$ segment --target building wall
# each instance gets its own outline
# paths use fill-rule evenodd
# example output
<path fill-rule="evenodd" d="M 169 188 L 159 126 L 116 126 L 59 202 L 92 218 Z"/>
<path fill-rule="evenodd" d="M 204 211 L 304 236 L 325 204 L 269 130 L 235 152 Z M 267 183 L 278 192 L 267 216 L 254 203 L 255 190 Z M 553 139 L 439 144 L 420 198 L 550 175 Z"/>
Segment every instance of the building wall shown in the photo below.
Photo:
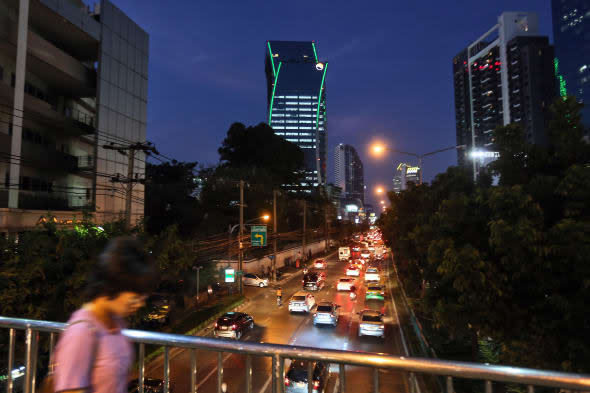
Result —
<path fill-rule="evenodd" d="M 94 211 L 98 222 L 121 218 L 125 209 L 123 186 L 110 181 L 116 174 L 127 175 L 128 158 L 117 152 L 101 148 L 106 144 L 124 147 L 132 143 L 145 141 L 146 127 L 148 35 L 107 0 L 102 0 L 96 14 L 77 1 L 40 0 L 30 3 L 25 84 L 25 102 L 19 184 L 7 185 L 9 166 L 6 159 L 0 159 L 0 231 L 22 230 L 35 226 L 38 217 L 50 210 L 65 220 L 81 213 L 75 210 L 88 209 Z M 0 150 L 6 156 L 10 152 L 10 140 L 12 132 L 12 102 L 17 40 L 18 2 L 0 1 L 0 105 L 0 130 L 0 140 L 7 141 Z M 132 217 L 135 221 L 143 216 L 143 185 L 136 185 L 133 192 Z M 8 186 L 19 188 L 19 210 L 9 209 L 6 195 Z M 145 157 L 138 152 L 133 175 L 143 179 L 145 171 Z M 39 200 L 49 205 L 40 208 Z"/>
<path fill-rule="evenodd" d="M 112 143 L 116 146 L 124 146 L 136 142 L 146 141 L 146 127 L 149 39 L 148 34 L 110 2 L 103 0 L 101 8 L 101 18 L 102 24 L 99 66 L 98 95 L 97 99 L 98 113 L 97 138 L 98 142 L 97 153 L 97 197 L 96 210 L 106 221 L 122 217 L 125 211 L 125 200 L 121 184 L 113 184 L 110 179 L 112 174 L 119 174 L 123 177 L 127 176 L 128 157 L 114 150 L 103 149 L 99 146 Z M 143 207 L 144 185 L 136 184 L 133 188 L 132 223 L 144 215 Z M 137 151 L 133 173 L 140 178 L 145 177 L 145 154 Z"/>
<path fill-rule="evenodd" d="M 558 60 L 559 72 L 565 80 L 565 90 L 561 93 L 576 96 L 579 101 L 585 103 L 585 107 L 582 111 L 583 119 L 586 128 L 590 128 L 590 0 L 552 0 L 553 29 L 555 44 L 555 55 Z"/>

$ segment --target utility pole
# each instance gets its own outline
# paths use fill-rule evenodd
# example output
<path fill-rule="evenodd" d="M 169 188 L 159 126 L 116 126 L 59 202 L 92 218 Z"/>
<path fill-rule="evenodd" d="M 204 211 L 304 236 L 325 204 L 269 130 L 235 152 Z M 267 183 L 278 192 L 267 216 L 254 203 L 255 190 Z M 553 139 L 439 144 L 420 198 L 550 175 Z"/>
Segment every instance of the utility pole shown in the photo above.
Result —
<path fill-rule="evenodd" d="M 146 153 L 152 152 L 155 154 L 160 154 L 150 142 L 138 142 L 125 146 L 116 146 L 111 141 L 111 144 L 101 146 L 107 150 L 116 150 L 120 153 L 128 156 L 128 166 L 127 177 L 126 179 L 122 179 L 118 176 L 111 178 L 111 182 L 127 183 L 126 189 L 125 212 L 125 226 L 128 231 L 131 227 L 131 207 L 133 184 L 141 182 L 145 180 L 134 178 L 134 172 L 135 152 L 140 150 Z"/>
<path fill-rule="evenodd" d="M 329 247 L 329 227 L 328 214 L 328 210 L 329 204 L 326 204 L 325 207 L 325 223 L 324 227 L 325 233 L 325 252 L 327 252 Z"/>
<path fill-rule="evenodd" d="M 273 251 L 274 257 L 272 263 L 272 281 L 276 283 L 276 272 L 277 250 L 278 233 L 277 220 L 277 195 L 278 191 L 273 189 L 273 230 L 274 234 L 273 247 Z"/>
<path fill-rule="evenodd" d="M 193 270 L 196 270 L 197 274 L 197 284 L 196 289 L 197 287 L 196 296 L 197 305 L 198 307 L 199 292 L 199 288 L 200 278 L 199 273 L 203 266 L 193 266 Z"/>
<path fill-rule="evenodd" d="M 306 212 L 307 208 L 306 205 L 306 200 L 303 200 L 303 227 L 302 246 L 302 263 L 305 259 L 305 255 L 306 256 L 305 252 L 306 242 Z"/>
<path fill-rule="evenodd" d="M 240 220 L 239 243 L 239 265 L 238 269 L 239 285 L 239 292 L 241 296 L 243 293 L 243 283 L 242 279 L 243 273 L 242 275 L 243 265 L 243 245 L 242 243 L 244 231 L 244 218 L 243 214 L 244 200 L 244 180 L 240 180 Z"/>

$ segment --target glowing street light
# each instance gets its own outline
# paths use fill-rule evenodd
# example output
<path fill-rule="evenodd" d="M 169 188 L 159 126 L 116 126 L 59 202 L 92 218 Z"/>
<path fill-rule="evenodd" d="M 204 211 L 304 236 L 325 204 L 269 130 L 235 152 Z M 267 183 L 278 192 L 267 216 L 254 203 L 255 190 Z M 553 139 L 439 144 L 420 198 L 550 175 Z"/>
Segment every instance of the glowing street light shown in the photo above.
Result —
<path fill-rule="evenodd" d="M 266 214 L 261 217 L 263 221 L 269 221 L 270 217 L 270 215 Z"/>
<path fill-rule="evenodd" d="M 371 151 L 375 156 L 379 156 L 383 154 L 385 152 L 386 148 L 384 145 L 376 143 L 371 147 Z"/>
<path fill-rule="evenodd" d="M 379 186 L 378 186 L 375 191 L 376 191 L 377 194 L 381 194 L 385 192 L 384 191 L 383 187 Z"/>
<path fill-rule="evenodd" d="M 386 201 L 382 200 L 379 202 L 383 205 L 386 203 L 384 202 Z"/>

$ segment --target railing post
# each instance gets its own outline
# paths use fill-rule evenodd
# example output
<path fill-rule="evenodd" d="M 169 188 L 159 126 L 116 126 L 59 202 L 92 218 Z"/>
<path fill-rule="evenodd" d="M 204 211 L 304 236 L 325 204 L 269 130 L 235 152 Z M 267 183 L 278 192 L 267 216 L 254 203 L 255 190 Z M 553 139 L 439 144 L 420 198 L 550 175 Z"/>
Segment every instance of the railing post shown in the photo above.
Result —
<path fill-rule="evenodd" d="M 32 339 L 33 339 L 32 357 L 32 361 L 31 372 L 32 370 L 31 379 L 31 393 L 35 393 L 36 389 L 36 380 L 37 366 L 38 354 L 39 332 L 37 331 L 33 331 L 33 335 Z"/>
<path fill-rule="evenodd" d="M 410 386 L 410 392 L 412 393 L 416 393 L 416 387 L 415 382 L 416 380 L 415 373 L 410 372 L 409 375 L 408 381 Z"/>
<path fill-rule="evenodd" d="M 169 370 L 170 372 L 169 365 L 169 346 L 165 346 L 164 353 L 164 393 L 169 393 Z"/>
<path fill-rule="evenodd" d="M 345 391 L 345 365 L 341 363 L 340 365 L 339 363 L 339 386 L 340 384 L 339 391 L 340 393 L 344 393 Z"/>
<path fill-rule="evenodd" d="M 281 359 L 280 355 L 276 354 L 272 356 L 272 374 L 271 378 L 272 388 L 272 393 L 279 393 L 283 392 L 284 378 L 281 380 L 279 376 L 279 370 L 281 362 L 285 359 Z"/>
<path fill-rule="evenodd" d="M 307 387 L 308 393 L 313 393 L 313 362 L 310 360 L 308 360 L 307 371 L 307 379 L 308 385 Z"/>
<path fill-rule="evenodd" d="M 51 332 L 50 334 L 49 347 L 49 373 L 53 373 L 54 371 L 54 353 L 55 339 L 56 335 L 55 332 Z"/>
<path fill-rule="evenodd" d="M 378 368 L 374 368 L 373 374 L 374 392 L 375 393 L 379 393 L 379 370 Z"/>
<path fill-rule="evenodd" d="M 31 373 L 32 360 L 33 334 L 32 330 L 29 326 L 26 330 L 26 351 L 25 366 L 24 393 L 32 393 L 31 388 L 31 377 L 30 373 Z M 12 372 L 12 370 L 9 371 Z"/>
<path fill-rule="evenodd" d="M 139 386 L 139 393 L 144 393 L 145 391 L 144 383 L 145 371 L 145 344 L 140 342 L 139 347 L 139 378 L 138 382 Z"/>
<path fill-rule="evenodd" d="M 8 363 L 8 369 L 7 376 L 8 374 L 7 385 L 7 393 L 12 393 L 13 388 L 12 371 L 14 364 L 15 339 L 15 329 L 10 327 L 9 334 L 9 340 Z"/>
<path fill-rule="evenodd" d="M 485 393 L 491 393 L 493 392 L 492 387 L 492 381 L 488 380 L 486 380 L 485 383 Z"/>
<path fill-rule="evenodd" d="M 217 393 L 223 393 L 222 391 L 223 377 L 223 363 L 222 352 L 218 352 L 217 355 L 217 378 Z"/>
<path fill-rule="evenodd" d="M 533 385 L 528 385 L 527 388 L 527 393 L 534 393 L 535 389 Z"/>
<path fill-rule="evenodd" d="M 449 393 L 454 393 L 453 380 L 454 379 L 450 376 L 447 376 L 446 379 L 446 392 Z"/>
<path fill-rule="evenodd" d="M 247 393 L 251 393 L 252 391 L 252 359 L 250 354 L 246 355 L 246 391 Z"/>
<path fill-rule="evenodd" d="M 195 349 L 191 349 L 191 385 L 190 392 L 192 393 L 196 393 L 197 370 L 197 350 Z"/>

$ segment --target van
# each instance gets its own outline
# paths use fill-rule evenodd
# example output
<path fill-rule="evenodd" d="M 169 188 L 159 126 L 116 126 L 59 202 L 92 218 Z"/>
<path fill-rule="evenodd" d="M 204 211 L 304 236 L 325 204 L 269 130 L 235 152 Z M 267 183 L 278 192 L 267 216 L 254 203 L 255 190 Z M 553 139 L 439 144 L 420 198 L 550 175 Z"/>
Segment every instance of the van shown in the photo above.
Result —
<path fill-rule="evenodd" d="M 349 247 L 340 247 L 339 250 L 339 260 L 342 261 L 348 261 L 350 257 L 351 252 Z"/>

